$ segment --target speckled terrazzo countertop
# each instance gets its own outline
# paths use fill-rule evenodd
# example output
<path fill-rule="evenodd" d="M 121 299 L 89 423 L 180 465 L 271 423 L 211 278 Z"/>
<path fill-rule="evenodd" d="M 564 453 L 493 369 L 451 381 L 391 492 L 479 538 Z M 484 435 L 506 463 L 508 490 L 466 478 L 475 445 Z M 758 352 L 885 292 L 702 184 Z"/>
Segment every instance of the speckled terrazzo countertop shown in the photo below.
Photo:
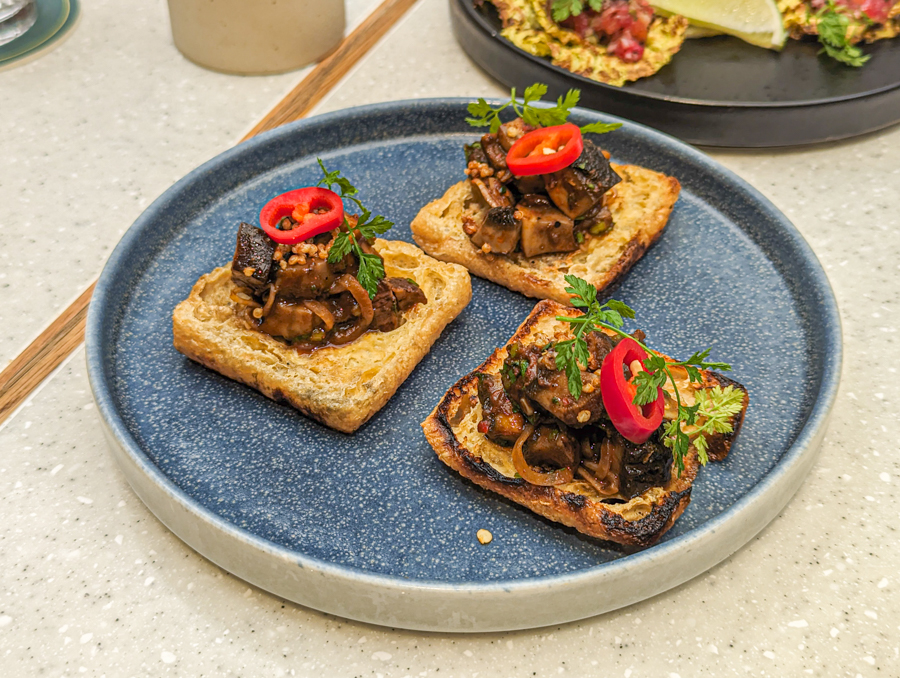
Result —
<path fill-rule="evenodd" d="M 895 355 L 900 313 L 900 128 L 850 141 L 791 151 L 711 153 L 758 188 L 792 219 L 823 262 L 841 307 L 846 347 L 842 387 L 821 456 L 805 484 L 777 520 L 734 556 L 688 583 L 643 603 L 587 621 L 529 632 L 460 636 L 391 631 L 333 618 L 289 604 L 232 577 L 185 547 L 142 506 L 108 456 L 85 376 L 83 351 L 79 350 L 0 431 L 0 675 L 193 676 L 540 676 L 579 675 L 681 678 L 693 676 L 900 676 L 900 490 L 900 400 Z M 73 172 L 96 182 L 109 178 L 101 193 L 69 191 L 73 214 L 119 213 L 116 219 L 79 216 L 84 275 L 56 279 L 48 306 L 62 307 L 86 285 L 117 238 L 147 201 L 192 167 L 236 140 L 298 77 L 234 83 L 256 89 L 251 95 L 222 95 L 214 115 L 229 117 L 230 131 L 176 160 L 154 160 L 160 169 L 147 176 L 122 171 L 122 147 L 115 140 L 99 141 L 59 112 L 37 120 L 15 119 L 22 134 L 39 141 L 38 128 L 59 129 L 56 157 L 40 159 L 3 135 L 4 154 L 11 147 L 21 170 L 0 169 L 0 233 L 6 239 L 10 215 L 28 212 L 19 199 L 38 200 L 38 190 L 57 192 Z M 387 99 L 503 93 L 462 54 L 450 34 L 446 0 L 423 0 L 320 106 L 320 112 Z M 37 63 L 0 76 L 0 90 L 28 85 L 25 76 L 64 80 L 49 61 L 78 46 L 79 34 L 100 42 L 102 32 L 92 33 L 89 4 L 82 24 L 67 44 Z M 148 146 L 184 143 L 203 115 L 171 125 L 134 119 L 117 123 L 111 109 L 107 126 L 128 125 L 132 135 L 148 135 Z M 162 66 L 148 88 L 159 88 L 154 116 L 190 107 Z M 4 314 L 2 356 L 10 358 L 54 313 L 38 318 L 25 333 Z M 203 72 L 182 88 L 199 102 L 207 101 L 220 76 Z M 5 308 L 25 309 L 24 288 L 8 278 L 0 280 Z M 2 240 L 4 262 L 29 242 Z M 150 25 L 163 8 L 157 4 L 135 13 Z M 104 53 L 106 61 L 128 52 L 122 44 Z M 44 95 L 16 90 L 14 96 L 34 102 Z M 28 170 L 44 182 L 18 182 Z M 155 25 L 157 43 L 164 43 L 165 25 Z M 102 94 L 103 83 L 85 83 Z"/>

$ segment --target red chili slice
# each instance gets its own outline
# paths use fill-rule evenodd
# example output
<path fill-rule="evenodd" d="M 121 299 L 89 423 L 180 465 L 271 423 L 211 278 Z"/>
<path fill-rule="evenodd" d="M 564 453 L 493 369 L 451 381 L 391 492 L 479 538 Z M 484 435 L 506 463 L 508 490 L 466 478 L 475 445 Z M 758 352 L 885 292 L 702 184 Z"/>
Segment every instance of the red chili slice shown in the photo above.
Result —
<path fill-rule="evenodd" d="M 342 224 L 344 219 L 344 208 L 340 196 L 331 190 L 319 187 L 308 187 L 287 192 L 277 196 L 264 205 L 260 213 L 260 225 L 270 238 L 278 243 L 293 245 L 336 228 Z M 278 226 L 285 216 L 289 216 L 298 223 L 291 230 L 282 230 Z"/>
<path fill-rule="evenodd" d="M 665 405 L 662 388 L 658 388 L 658 399 L 640 407 L 633 403 L 637 388 L 632 382 L 625 379 L 624 367 L 636 360 L 641 362 L 648 357 L 646 352 L 638 343 L 631 339 L 623 338 L 603 360 L 600 377 L 601 393 L 604 407 L 617 431 L 626 439 L 637 444 L 644 443 L 661 424 Z"/>
<path fill-rule="evenodd" d="M 561 125 L 536 129 L 526 134 L 513 144 L 507 155 L 507 167 L 516 176 L 530 176 L 551 173 L 564 169 L 576 161 L 583 151 L 583 138 L 579 127 L 570 123 Z"/>

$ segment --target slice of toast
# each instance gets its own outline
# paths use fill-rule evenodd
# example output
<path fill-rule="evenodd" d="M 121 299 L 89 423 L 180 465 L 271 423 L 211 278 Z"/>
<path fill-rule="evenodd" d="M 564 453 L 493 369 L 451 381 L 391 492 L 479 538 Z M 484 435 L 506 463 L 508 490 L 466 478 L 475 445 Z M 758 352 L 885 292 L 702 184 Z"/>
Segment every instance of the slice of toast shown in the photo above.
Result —
<path fill-rule="evenodd" d="M 684 460 L 685 467 L 680 477 L 673 468 L 669 482 L 663 487 L 652 487 L 625 503 L 606 503 L 589 483 L 579 480 L 555 486 L 535 486 L 517 476 L 512 459 L 512 448 L 495 444 L 478 431 L 477 425 L 483 416 L 478 394 L 478 373 L 499 374 L 510 345 L 517 342 L 526 345 L 552 337 L 566 324 L 555 319 L 559 315 L 578 316 L 580 311 L 549 301 L 541 301 L 518 329 L 507 345 L 497 349 L 478 369 L 459 380 L 447 393 L 422 425 L 427 439 L 443 462 L 479 486 L 497 493 L 551 520 L 562 523 L 590 536 L 627 545 L 645 547 L 653 544 L 671 527 L 690 502 L 691 489 L 700 464 L 695 448 L 691 446 Z M 710 459 L 718 461 L 726 457 L 741 426 L 749 399 L 743 386 L 717 373 L 703 371 L 703 386 L 690 385 L 676 373 L 682 398 L 689 406 L 695 402 L 694 395 L 697 389 L 731 385 L 745 392 L 743 408 L 732 420 L 733 432 L 708 437 Z"/>
<path fill-rule="evenodd" d="M 577 251 L 541 255 L 529 258 L 517 251 L 510 255 L 486 254 L 474 245 L 463 230 L 463 216 L 468 215 L 480 223 L 486 210 L 476 199 L 468 180 L 455 184 L 440 198 L 423 207 L 411 224 L 414 239 L 427 253 L 441 260 L 461 264 L 474 274 L 531 297 L 569 303 L 564 277 L 569 273 L 590 282 L 599 290 L 606 288 L 625 274 L 660 236 L 680 191 L 680 184 L 675 178 L 637 166 L 612 164 L 623 180 L 613 189 L 616 195 L 606 202 L 613 216 L 613 226 L 605 233 L 598 236 L 588 235 Z"/>
<path fill-rule="evenodd" d="M 238 306 L 229 299 L 233 288 L 230 265 L 218 268 L 198 280 L 187 299 L 177 306 L 173 314 L 174 347 L 196 362 L 256 389 L 271 399 L 288 404 L 329 427 L 348 433 L 355 431 L 382 408 L 425 355 L 446 326 L 458 315 L 471 299 L 470 275 L 460 266 L 438 262 L 410 243 L 379 240 L 374 243 L 375 250 L 383 257 L 387 276 L 414 279 L 429 300 L 406 311 L 404 324 L 390 332 L 369 331 L 351 343 L 337 347 L 327 347 L 305 354 L 264 333 L 250 329 L 234 314 Z"/>

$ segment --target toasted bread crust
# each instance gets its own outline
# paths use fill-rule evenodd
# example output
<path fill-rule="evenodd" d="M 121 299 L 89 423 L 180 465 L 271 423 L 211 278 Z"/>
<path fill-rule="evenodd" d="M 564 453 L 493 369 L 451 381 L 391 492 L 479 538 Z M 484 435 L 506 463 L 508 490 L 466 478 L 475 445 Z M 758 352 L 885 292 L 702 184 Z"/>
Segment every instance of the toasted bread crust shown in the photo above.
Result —
<path fill-rule="evenodd" d="M 549 254 L 528 258 L 518 252 L 508 255 L 485 254 L 473 244 L 462 228 L 463 214 L 474 214 L 475 220 L 483 218 L 482 208 L 478 206 L 468 179 L 450 187 L 444 196 L 423 207 L 411 224 L 414 239 L 426 252 L 438 259 L 463 265 L 472 273 L 529 296 L 542 299 L 551 299 L 563 304 L 569 303 L 565 274 L 573 274 L 586 280 L 601 290 L 615 283 L 629 270 L 660 237 L 680 191 L 680 184 L 675 178 L 637 166 L 613 164 L 623 181 L 614 188 L 615 195 L 608 203 L 615 224 L 609 231 L 599 236 L 589 236 L 575 252 Z"/>
<path fill-rule="evenodd" d="M 471 286 L 468 273 L 460 266 L 438 262 L 407 242 L 376 240 L 374 247 L 384 258 L 387 275 L 414 279 L 426 294 L 429 303 L 417 305 L 405 313 L 406 323 L 392 332 L 369 332 L 346 346 L 322 348 L 310 354 L 303 354 L 266 334 L 248 329 L 235 314 L 236 305 L 229 299 L 232 289 L 230 266 L 218 268 L 198 280 L 187 299 L 178 305 L 173 314 L 174 347 L 187 357 L 230 378 L 254 388 L 275 401 L 291 405 L 306 415 L 342 432 L 352 433 L 382 408 L 425 355 L 446 326 L 458 315 L 471 299 Z"/>
<path fill-rule="evenodd" d="M 576 481 L 553 487 L 536 486 L 516 477 L 504 460 L 510 455 L 509 449 L 494 444 L 476 429 L 481 409 L 477 397 L 477 376 L 478 372 L 497 374 L 506 357 L 508 346 L 514 342 L 529 343 L 534 335 L 560 325 L 555 316 L 564 314 L 575 315 L 576 311 L 551 301 L 539 303 L 519 328 L 507 345 L 498 349 L 475 371 L 463 377 L 449 390 L 422 425 L 427 439 L 443 462 L 477 485 L 497 493 L 547 518 L 574 528 L 590 536 L 631 546 L 644 547 L 654 544 L 671 527 L 690 502 L 691 488 L 699 467 L 699 461 L 693 446 L 685 459 L 685 469 L 679 477 L 674 471 L 665 488 L 652 488 L 624 504 L 607 504 L 584 482 Z M 745 392 L 743 409 L 733 420 L 734 433 L 726 435 L 719 434 L 708 439 L 711 458 L 720 460 L 727 456 L 748 405 L 746 390 L 738 383 L 709 371 L 703 373 L 704 387 L 733 385 Z"/>

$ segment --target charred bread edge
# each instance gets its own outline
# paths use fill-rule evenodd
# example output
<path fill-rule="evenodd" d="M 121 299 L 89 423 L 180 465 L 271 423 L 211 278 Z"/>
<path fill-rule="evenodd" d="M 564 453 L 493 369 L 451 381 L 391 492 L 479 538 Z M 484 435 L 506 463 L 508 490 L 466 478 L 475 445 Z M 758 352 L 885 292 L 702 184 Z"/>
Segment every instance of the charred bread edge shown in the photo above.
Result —
<path fill-rule="evenodd" d="M 430 271 L 438 271 L 444 282 L 444 296 L 439 302 L 442 306 L 421 320 L 421 332 L 415 335 L 416 341 L 408 342 L 398 357 L 380 368 L 385 382 L 368 398 L 341 399 L 339 405 L 319 404 L 293 391 L 289 386 L 290 375 L 258 371 L 241 362 L 227 346 L 204 334 L 202 322 L 184 321 L 180 316 L 205 303 L 199 296 L 210 276 L 220 269 L 204 275 L 194 284 L 188 297 L 178 304 L 173 313 L 174 348 L 189 358 L 225 376 L 255 389 L 274 401 L 292 406 L 305 415 L 341 432 L 353 433 L 382 408 L 425 356 L 444 329 L 465 307 L 471 299 L 471 286 L 468 273 L 463 267 L 434 260 L 409 242 L 376 240 L 376 248 L 387 255 L 387 267 L 391 267 L 390 254 L 417 257 Z M 351 343 L 334 350 L 353 351 L 356 344 Z M 309 361 L 315 363 L 318 351 L 309 355 Z M 321 385 L 323 389 L 333 389 L 334 383 Z M 283 351 L 293 351 L 285 345 Z M 436 303 L 432 297 L 428 303 Z"/>
<path fill-rule="evenodd" d="M 430 229 L 428 225 L 429 219 L 424 210 L 433 204 L 447 199 L 451 192 L 458 191 L 465 185 L 468 193 L 467 180 L 463 180 L 447 189 L 444 195 L 423 208 L 412 221 L 413 239 L 432 256 L 463 265 L 472 273 L 530 297 L 552 299 L 562 304 L 568 304 L 569 296 L 564 292 L 565 284 L 559 281 L 541 275 L 539 271 L 522 267 L 504 255 L 484 255 L 471 242 L 458 225 L 462 235 L 458 242 L 459 246 L 450 257 L 445 250 L 436 254 L 428 245 L 428 240 L 444 240 L 439 233 L 429 233 L 430 238 L 423 238 L 422 234 Z M 620 280 L 630 269 L 660 238 L 680 193 L 681 185 L 677 179 L 639 166 L 613 164 L 613 169 L 627 175 L 630 168 L 653 173 L 663 180 L 666 187 L 665 193 L 668 197 L 659 208 L 649 215 L 638 233 L 630 240 L 613 266 L 588 280 L 600 291 Z M 560 254 L 550 254 L 543 257 L 558 257 Z"/>
<path fill-rule="evenodd" d="M 575 315 L 574 309 L 543 300 L 535 308 L 506 345 L 499 348 L 477 369 L 461 378 L 445 395 L 422 425 L 427 439 L 443 462 L 477 485 L 497 493 L 547 518 L 562 523 L 590 536 L 627 545 L 645 547 L 654 544 L 674 523 L 690 502 L 691 488 L 700 464 L 693 447 L 685 459 L 685 469 L 680 477 L 673 477 L 664 495 L 651 502 L 651 511 L 640 520 L 628 520 L 608 505 L 585 496 L 556 488 L 531 485 L 522 479 L 506 477 L 458 441 L 450 421 L 450 408 L 456 399 L 469 395 L 478 373 L 499 365 L 510 342 L 526 337 L 544 315 L 565 313 Z M 749 400 L 743 385 L 707 370 L 704 374 L 712 385 L 732 385 L 745 393 L 743 410 L 735 417 L 733 434 L 712 436 L 709 440 L 710 451 L 716 450 L 715 460 L 724 460 L 739 430 Z"/>

